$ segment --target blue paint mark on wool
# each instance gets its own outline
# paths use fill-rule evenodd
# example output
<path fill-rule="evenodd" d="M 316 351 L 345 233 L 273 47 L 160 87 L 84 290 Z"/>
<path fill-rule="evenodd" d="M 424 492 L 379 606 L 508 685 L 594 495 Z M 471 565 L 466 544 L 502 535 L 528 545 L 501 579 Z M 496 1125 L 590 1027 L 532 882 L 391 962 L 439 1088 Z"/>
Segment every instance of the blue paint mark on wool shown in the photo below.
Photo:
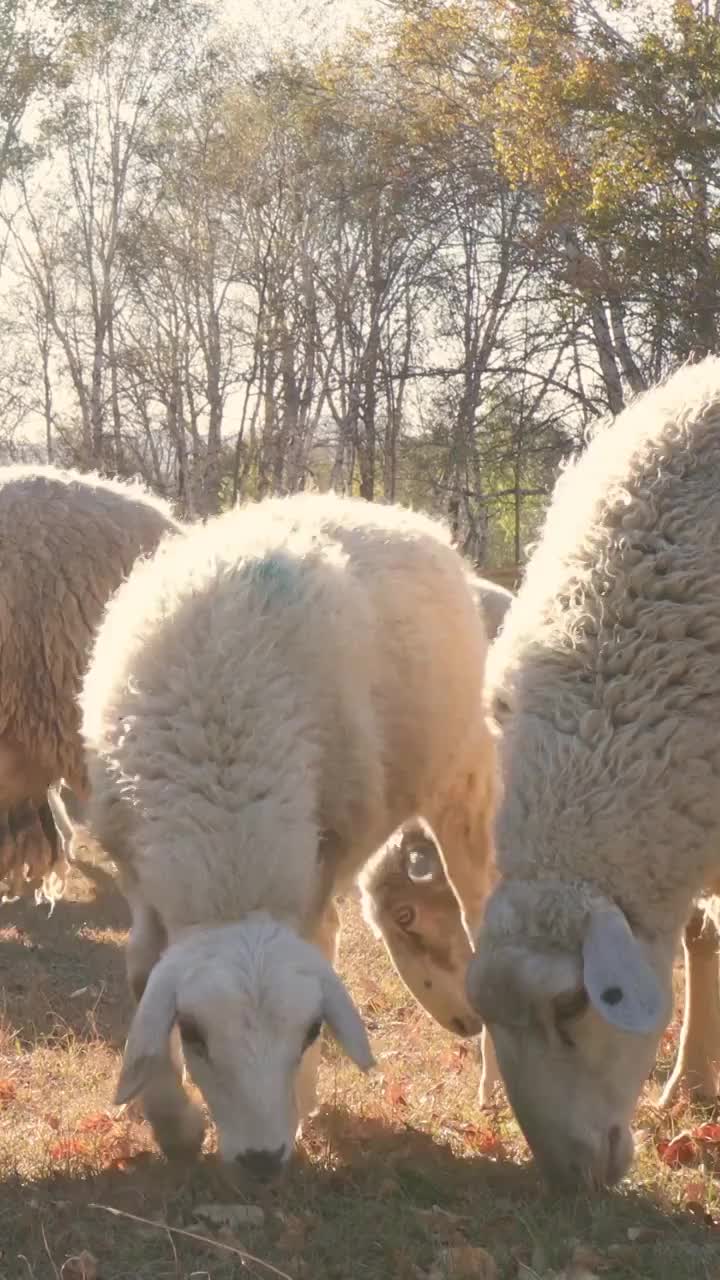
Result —
<path fill-rule="evenodd" d="M 299 584 L 299 566 L 297 561 L 282 553 L 267 555 L 249 564 L 248 569 L 253 582 L 265 588 L 265 592 L 268 600 L 287 598 L 292 598 L 296 595 Z"/>

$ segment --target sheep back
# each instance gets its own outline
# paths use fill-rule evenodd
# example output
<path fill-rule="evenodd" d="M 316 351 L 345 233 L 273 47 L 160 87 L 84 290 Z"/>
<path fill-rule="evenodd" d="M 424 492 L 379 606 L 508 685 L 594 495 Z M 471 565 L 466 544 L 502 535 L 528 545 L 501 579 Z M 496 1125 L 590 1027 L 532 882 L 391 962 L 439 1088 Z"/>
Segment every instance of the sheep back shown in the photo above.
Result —
<path fill-rule="evenodd" d="M 542 534 L 517 597 L 489 658 L 488 685 L 497 718 L 504 727 L 501 749 L 505 798 L 498 821 L 498 865 L 505 876 L 586 878 L 612 898 L 619 898 L 630 918 L 661 921 L 667 911 L 673 919 L 717 867 L 717 831 L 720 824 L 720 448 L 720 359 L 713 357 L 681 369 L 665 383 L 642 395 L 610 425 L 600 429 L 579 461 L 568 467 L 558 482 Z"/>
<path fill-rule="evenodd" d="M 234 919 L 260 906 L 286 918 L 306 912 L 324 832 L 342 856 L 347 879 L 402 820 L 419 810 L 419 797 L 452 762 L 480 717 L 486 640 L 467 582 L 465 566 L 440 525 L 411 512 L 326 494 L 268 500 L 222 516 L 187 534 L 181 550 L 168 543 L 134 571 L 111 603 L 96 644 L 82 698 L 92 789 L 92 821 L 104 846 L 143 884 L 143 893 L 171 929 L 211 918 Z"/>
<path fill-rule="evenodd" d="M 0 712 L 0 811 L 25 810 L 28 800 L 42 808 L 48 785 L 62 777 L 81 795 L 86 791 L 86 775 L 79 731 L 80 717 L 77 701 L 91 641 L 108 599 L 139 555 L 152 551 L 164 533 L 178 528 L 166 504 L 138 486 L 47 467 L 11 467 L 0 469 L 0 649 L 2 657 Z M 12 858 L 3 857 L 6 875 L 12 870 Z M 40 868 L 33 867 L 33 880 Z"/>

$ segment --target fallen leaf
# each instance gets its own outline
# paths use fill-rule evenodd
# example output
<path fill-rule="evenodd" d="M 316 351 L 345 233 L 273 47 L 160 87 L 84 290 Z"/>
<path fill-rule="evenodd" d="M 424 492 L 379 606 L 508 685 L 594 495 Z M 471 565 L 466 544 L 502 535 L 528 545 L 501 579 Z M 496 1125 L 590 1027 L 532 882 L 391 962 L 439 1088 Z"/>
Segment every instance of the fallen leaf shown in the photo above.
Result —
<path fill-rule="evenodd" d="M 86 1157 L 91 1154 L 88 1142 L 81 1139 L 70 1138 L 62 1140 L 50 1147 L 49 1153 L 51 1160 L 59 1162 L 80 1157 Z"/>
<path fill-rule="evenodd" d="M 259 1226 L 263 1224 L 265 1216 L 264 1210 L 260 1206 L 240 1204 L 216 1204 L 195 1205 L 194 1210 L 195 1215 L 209 1222 L 219 1226 L 224 1226 L 234 1229 L 250 1226 Z"/>
<path fill-rule="evenodd" d="M 720 1124 L 716 1123 L 702 1123 L 693 1130 L 693 1137 L 705 1143 L 720 1143 Z"/>
<path fill-rule="evenodd" d="M 660 1159 L 672 1168 L 692 1163 L 697 1157 L 697 1149 L 692 1134 L 688 1131 L 684 1131 L 671 1140 L 663 1139 L 657 1143 L 657 1149 Z"/>
<path fill-rule="evenodd" d="M 384 1091 L 386 1100 L 392 1107 L 408 1105 L 403 1084 L 395 1080 L 387 1080 Z"/>
<path fill-rule="evenodd" d="M 108 1169 L 128 1174 L 133 1172 L 139 1167 L 150 1162 L 154 1159 L 153 1154 L 149 1151 L 143 1150 L 132 1154 L 115 1156 L 109 1163 Z"/>
<path fill-rule="evenodd" d="M 49 1127 L 55 1131 L 58 1131 L 60 1127 L 60 1118 L 55 1115 L 48 1115 L 44 1117 L 46 1123 Z"/>
<path fill-rule="evenodd" d="M 88 1250 L 83 1250 L 80 1254 L 69 1257 L 63 1264 L 60 1271 L 61 1280 L 96 1280 L 98 1273 L 98 1264 L 96 1259 Z"/>
<path fill-rule="evenodd" d="M 695 1180 L 686 1185 L 683 1191 L 683 1197 L 686 1201 L 697 1202 L 704 1202 L 706 1191 L 705 1183 L 699 1180 Z"/>
<path fill-rule="evenodd" d="M 478 1246 L 462 1245 L 450 1247 L 443 1251 L 442 1260 L 445 1264 L 447 1277 L 452 1277 L 456 1280 L 497 1280 L 497 1266 L 491 1255 L 484 1249 Z"/>
<path fill-rule="evenodd" d="M 442 1060 L 442 1066 L 445 1071 L 457 1075 L 463 1072 L 469 1052 L 468 1046 L 461 1042 L 446 1053 Z"/>
<path fill-rule="evenodd" d="M 505 1154 L 505 1148 L 501 1138 L 498 1134 L 488 1129 L 482 1129 L 468 1136 L 468 1145 L 477 1153 L 494 1158 L 502 1158 Z"/>
<path fill-rule="evenodd" d="M 112 1130 L 118 1122 L 117 1118 L 104 1112 L 92 1115 L 80 1121 L 77 1126 L 78 1132 L 87 1133 L 106 1133 Z"/>
<path fill-rule="evenodd" d="M 0 1080 L 0 1103 L 6 1103 L 14 1100 L 17 1095 L 16 1084 L 11 1080 Z"/>

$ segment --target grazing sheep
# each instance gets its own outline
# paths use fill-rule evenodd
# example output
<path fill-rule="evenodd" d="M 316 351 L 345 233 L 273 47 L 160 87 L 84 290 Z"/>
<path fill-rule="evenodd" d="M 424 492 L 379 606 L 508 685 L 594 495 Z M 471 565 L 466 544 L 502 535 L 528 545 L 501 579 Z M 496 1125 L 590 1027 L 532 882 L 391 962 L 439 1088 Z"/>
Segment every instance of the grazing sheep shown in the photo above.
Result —
<path fill-rule="evenodd" d="M 672 962 L 694 900 L 706 887 L 714 891 L 720 876 L 720 362 L 710 357 L 643 395 L 592 441 L 583 457 L 560 478 L 541 539 L 488 665 L 488 685 L 499 736 L 503 795 L 495 830 L 499 880 L 490 898 L 467 979 L 470 999 L 489 1024 L 508 1094 L 532 1148 L 550 1176 L 569 1183 L 613 1184 L 633 1160 L 629 1122 L 672 1008 Z"/>
<path fill-rule="evenodd" d="M 363 915 L 377 937 L 382 938 L 395 969 L 410 991 L 441 1026 L 461 1036 L 474 1036 L 482 1031 L 483 1023 L 468 1002 L 464 980 L 472 949 L 462 921 L 457 898 L 448 881 L 432 831 L 421 817 L 403 825 L 367 863 L 359 878 Z"/>
<path fill-rule="evenodd" d="M 0 537 L 3 553 L 0 569 L 0 653 L 0 874 L 15 895 L 31 886 L 52 899 L 62 890 L 63 853 L 70 831 L 60 823 L 60 840 L 53 818 L 62 802 L 55 786 L 63 776 L 80 797 L 85 796 L 86 779 L 76 702 L 93 632 L 106 602 L 139 555 L 153 550 L 164 532 L 177 527 L 164 503 L 135 486 L 47 467 L 10 466 L 0 469 Z"/>
<path fill-rule="evenodd" d="M 401 827 L 366 865 L 359 880 L 364 918 L 378 937 L 382 938 L 396 971 L 410 991 L 441 1026 L 461 1036 L 474 1036 L 483 1032 L 479 1055 L 481 1060 L 480 1105 L 485 1106 L 499 1077 L 492 1043 L 466 996 L 464 979 L 472 953 L 455 894 L 450 887 L 432 831 L 422 819 L 414 819 Z"/>
<path fill-rule="evenodd" d="M 421 818 L 405 823 L 367 863 L 359 878 L 363 916 L 377 937 L 382 938 L 394 968 L 416 999 L 444 1028 L 463 1036 L 475 1036 L 484 1030 L 482 1021 L 468 1003 L 464 980 L 472 949 L 462 922 L 457 899 L 448 882 L 433 834 L 427 823 Z M 513 598 L 511 591 L 473 574 L 468 574 L 471 590 L 484 623 L 487 639 L 492 644 Z M 486 1105 L 498 1076 L 491 1040 L 483 1031 L 482 1069 L 479 1097 L 480 1105 Z"/>
<path fill-rule="evenodd" d="M 127 954 L 129 979 L 139 1002 L 128 1039 L 116 1100 L 140 1096 L 159 1143 L 166 1152 L 193 1152 L 202 1140 L 204 1122 L 183 1091 L 179 1045 L 217 1123 L 221 1155 L 264 1171 L 285 1162 L 314 1086 L 314 1062 L 298 1067 L 325 1022 L 362 1069 L 373 1063 L 363 1023 L 332 966 L 336 926 L 332 900 L 400 823 L 421 812 L 433 825 L 469 931 L 479 920 L 486 892 L 495 768 L 482 702 L 486 637 L 459 558 L 441 526 L 409 511 L 331 496 L 300 495 L 253 505 L 217 518 L 138 566 L 110 603 L 81 695 L 91 784 L 90 828 L 118 865 L 134 921 Z"/>

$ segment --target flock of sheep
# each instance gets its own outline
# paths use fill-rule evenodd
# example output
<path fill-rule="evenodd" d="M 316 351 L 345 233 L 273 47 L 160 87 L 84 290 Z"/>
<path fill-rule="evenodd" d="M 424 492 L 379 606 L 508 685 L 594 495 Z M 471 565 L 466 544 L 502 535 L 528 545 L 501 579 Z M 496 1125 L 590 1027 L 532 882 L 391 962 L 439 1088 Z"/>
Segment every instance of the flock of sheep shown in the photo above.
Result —
<path fill-rule="evenodd" d="M 30 888 L 51 899 L 62 893 L 74 829 L 65 804 L 71 793 L 86 826 L 115 863 L 133 921 L 125 954 L 135 1005 L 115 1100 L 138 1099 L 165 1154 L 195 1154 L 204 1140 L 205 1117 L 183 1088 L 187 1067 L 217 1128 L 219 1154 L 264 1175 L 289 1159 L 299 1127 L 315 1106 L 321 1031 L 325 1025 L 361 1070 L 374 1063 L 363 1020 L 335 969 L 338 894 L 357 881 L 365 914 L 409 989 L 435 1019 L 459 1036 L 483 1035 L 481 1103 L 499 1076 L 537 1160 L 561 1184 L 612 1185 L 631 1166 L 631 1117 L 671 1013 L 673 960 L 684 939 L 688 996 L 680 1053 L 664 1102 L 683 1086 L 714 1097 L 720 1041 L 720 1002 L 712 899 L 720 874 L 720 359 L 708 358 L 643 395 L 593 438 L 581 459 L 563 473 L 517 598 L 475 577 L 438 523 L 400 508 L 322 494 L 265 500 L 188 528 L 140 488 L 47 468 L 8 468 L 0 473 L 0 691 L 0 872 L 12 895 Z"/>

